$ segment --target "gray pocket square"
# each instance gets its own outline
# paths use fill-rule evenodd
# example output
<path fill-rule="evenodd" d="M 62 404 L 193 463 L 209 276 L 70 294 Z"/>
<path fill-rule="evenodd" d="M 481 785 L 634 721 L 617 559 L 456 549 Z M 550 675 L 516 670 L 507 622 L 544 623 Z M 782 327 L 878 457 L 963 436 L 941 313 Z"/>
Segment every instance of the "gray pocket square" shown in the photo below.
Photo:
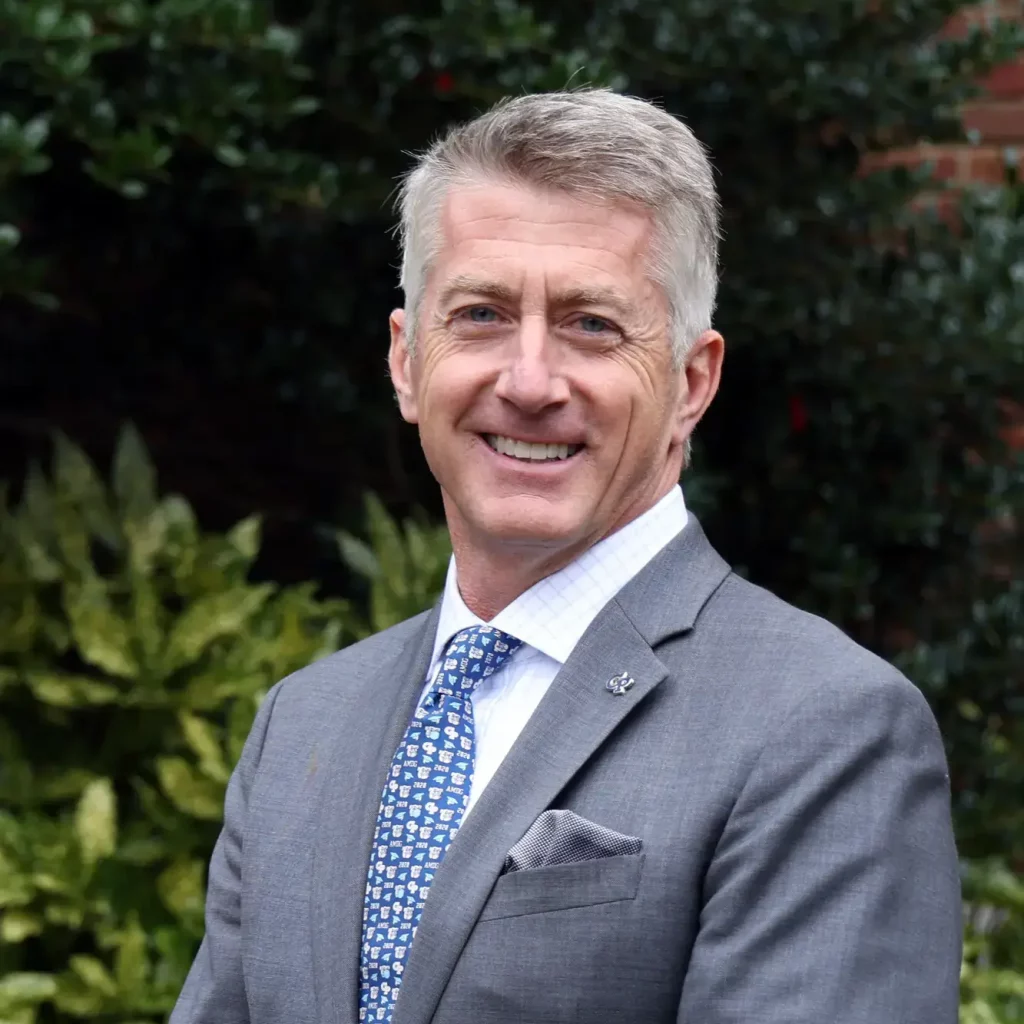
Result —
<path fill-rule="evenodd" d="M 643 845 L 641 839 L 616 832 L 583 818 L 568 810 L 547 810 L 538 817 L 523 836 L 509 851 L 504 862 L 504 873 L 591 860 L 614 856 L 639 853 Z"/>

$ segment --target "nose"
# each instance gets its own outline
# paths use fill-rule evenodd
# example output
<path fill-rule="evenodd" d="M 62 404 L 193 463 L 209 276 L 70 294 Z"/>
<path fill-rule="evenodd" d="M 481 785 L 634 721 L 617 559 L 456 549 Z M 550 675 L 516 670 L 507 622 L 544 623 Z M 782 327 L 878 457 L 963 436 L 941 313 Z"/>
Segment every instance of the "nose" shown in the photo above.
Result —
<path fill-rule="evenodd" d="M 557 352 L 550 338 L 546 318 L 542 316 L 530 316 L 523 319 L 518 333 L 510 342 L 509 362 L 498 378 L 495 389 L 497 395 L 527 413 L 535 414 L 548 408 L 566 403 L 570 396 L 568 383 L 557 365 Z"/>

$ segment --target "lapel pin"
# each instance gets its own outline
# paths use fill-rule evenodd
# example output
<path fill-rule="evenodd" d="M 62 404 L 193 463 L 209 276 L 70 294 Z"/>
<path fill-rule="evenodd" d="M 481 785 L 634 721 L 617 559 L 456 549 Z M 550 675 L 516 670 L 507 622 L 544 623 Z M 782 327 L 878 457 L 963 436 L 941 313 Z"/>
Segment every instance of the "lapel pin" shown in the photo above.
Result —
<path fill-rule="evenodd" d="M 635 684 L 635 680 L 625 671 L 615 676 L 614 676 L 607 682 L 606 687 L 607 691 L 616 696 L 623 695 L 629 691 Z"/>

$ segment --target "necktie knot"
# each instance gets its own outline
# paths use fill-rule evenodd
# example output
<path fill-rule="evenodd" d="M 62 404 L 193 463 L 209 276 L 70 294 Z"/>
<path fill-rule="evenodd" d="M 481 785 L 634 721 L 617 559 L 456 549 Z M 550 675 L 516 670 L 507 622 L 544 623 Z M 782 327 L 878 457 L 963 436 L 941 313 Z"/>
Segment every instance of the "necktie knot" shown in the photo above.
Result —
<path fill-rule="evenodd" d="M 475 625 L 456 634 L 447 646 L 434 689 L 441 694 L 464 697 L 470 695 L 478 684 L 498 669 L 522 644 L 521 640 L 492 626 L 486 625 Z"/>

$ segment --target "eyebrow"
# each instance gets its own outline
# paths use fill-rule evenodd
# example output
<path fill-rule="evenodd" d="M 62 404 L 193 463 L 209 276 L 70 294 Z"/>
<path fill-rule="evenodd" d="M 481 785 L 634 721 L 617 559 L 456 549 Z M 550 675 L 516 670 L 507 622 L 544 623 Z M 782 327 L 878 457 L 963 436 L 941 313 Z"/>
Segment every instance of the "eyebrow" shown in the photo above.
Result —
<path fill-rule="evenodd" d="M 458 294 L 478 295 L 514 306 L 520 299 L 519 291 L 499 281 L 467 275 L 458 275 L 445 286 L 439 298 L 440 305 L 445 306 Z M 554 291 L 550 296 L 551 304 L 556 307 L 581 306 L 605 306 L 623 314 L 631 310 L 631 305 L 626 298 L 614 290 L 578 286 Z"/>
<path fill-rule="evenodd" d="M 497 281 L 465 275 L 457 275 L 444 288 L 439 298 L 439 304 L 443 306 L 448 304 L 457 294 L 472 294 L 495 299 L 508 304 L 514 304 L 518 299 L 518 291 L 509 286 Z"/>

